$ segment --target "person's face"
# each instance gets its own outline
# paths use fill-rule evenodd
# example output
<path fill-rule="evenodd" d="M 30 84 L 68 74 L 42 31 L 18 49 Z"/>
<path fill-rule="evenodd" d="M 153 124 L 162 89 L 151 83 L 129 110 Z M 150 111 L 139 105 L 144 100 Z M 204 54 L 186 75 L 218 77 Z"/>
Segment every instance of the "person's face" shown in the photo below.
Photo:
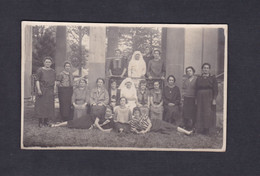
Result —
<path fill-rule="evenodd" d="M 106 112 L 105 116 L 109 117 L 113 114 L 112 113 L 111 109 L 107 108 L 106 111 Z"/>
<path fill-rule="evenodd" d="M 204 65 L 202 69 L 203 73 L 208 74 L 210 70 L 209 65 Z"/>
<path fill-rule="evenodd" d="M 159 51 L 155 51 L 154 54 L 155 59 L 156 58 L 160 58 L 160 56 Z"/>
<path fill-rule="evenodd" d="M 148 48 L 145 49 L 145 54 L 149 54 L 150 53 L 150 49 Z"/>
<path fill-rule="evenodd" d="M 145 90 L 146 86 L 146 84 L 141 84 L 141 90 Z"/>
<path fill-rule="evenodd" d="M 65 71 L 69 72 L 71 68 L 70 64 L 65 64 L 65 68 L 64 66 Z"/>
<path fill-rule="evenodd" d="M 121 54 L 120 51 L 116 51 L 115 53 L 116 57 L 120 57 Z"/>
<path fill-rule="evenodd" d="M 187 75 L 190 77 L 194 75 L 194 73 L 192 69 L 190 68 L 189 67 L 186 71 Z"/>
<path fill-rule="evenodd" d="M 85 87 L 86 84 L 84 80 L 81 80 L 79 83 L 80 88 L 81 87 Z"/>
<path fill-rule="evenodd" d="M 113 90 L 116 89 L 116 85 L 117 87 L 116 82 L 112 82 L 111 85 L 111 87 Z"/>
<path fill-rule="evenodd" d="M 135 56 L 135 60 L 139 60 L 140 58 L 140 54 L 136 54 Z"/>
<path fill-rule="evenodd" d="M 171 85 L 175 84 L 174 83 L 174 79 L 175 78 L 171 77 L 168 79 L 168 83 Z"/>
<path fill-rule="evenodd" d="M 120 103 L 120 105 L 124 106 L 126 103 L 126 99 L 125 98 L 121 98 Z"/>
<path fill-rule="evenodd" d="M 160 85 L 159 84 L 158 82 L 154 82 L 154 89 L 158 90 Z"/>
<path fill-rule="evenodd" d="M 140 118 L 140 113 L 137 109 L 134 113 L 134 115 L 136 118 Z"/>
<path fill-rule="evenodd" d="M 130 89 L 132 85 L 132 83 L 131 82 L 127 82 L 126 85 L 127 88 Z"/>
<path fill-rule="evenodd" d="M 99 87 L 102 87 L 103 85 L 103 81 L 99 79 L 97 83 L 98 88 Z"/>
<path fill-rule="evenodd" d="M 50 68 L 51 64 L 52 66 L 52 61 L 48 59 L 47 58 L 44 62 L 44 67 L 49 68 Z"/>

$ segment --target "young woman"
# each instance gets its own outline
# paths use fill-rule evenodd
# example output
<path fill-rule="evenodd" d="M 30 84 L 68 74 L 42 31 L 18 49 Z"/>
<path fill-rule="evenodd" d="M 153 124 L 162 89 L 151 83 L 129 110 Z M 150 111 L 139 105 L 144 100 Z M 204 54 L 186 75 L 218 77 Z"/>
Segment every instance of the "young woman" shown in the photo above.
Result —
<path fill-rule="evenodd" d="M 159 50 L 154 50 L 154 57 L 153 59 L 149 61 L 147 74 L 149 79 L 156 78 L 166 79 L 165 78 L 165 67 L 164 62 L 161 58 L 160 54 L 161 54 Z"/>
<path fill-rule="evenodd" d="M 95 112 L 94 116 L 87 116 L 79 118 L 64 122 L 56 124 L 52 124 L 51 127 L 61 127 L 65 126 L 69 128 L 82 129 L 91 129 L 95 127 L 96 128 L 100 130 L 105 132 L 109 132 L 112 130 L 113 126 L 113 122 L 111 110 L 109 107 L 107 107 L 105 116 L 101 114 L 103 113 L 97 112 Z"/>
<path fill-rule="evenodd" d="M 155 81 L 154 84 L 154 90 L 153 88 L 150 92 L 150 115 L 151 119 L 158 119 L 162 120 L 163 114 L 163 103 L 162 90 L 160 89 L 160 85 L 159 81 Z"/>
<path fill-rule="evenodd" d="M 57 77 L 58 94 L 60 107 L 60 113 L 62 121 L 67 121 L 72 119 L 73 117 L 71 113 L 71 106 L 73 90 L 73 76 L 70 70 L 71 70 L 71 63 L 67 61 L 64 64 L 64 69 Z"/>
<path fill-rule="evenodd" d="M 87 81 L 83 78 L 82 77 L 79 81 L 78 87 L 73 91 L 72 99 L 72 103 L 74 107 L 74 118 L 79 118 L 87 116 L 87 105 L 89 101 L 89 91 L 86 86 L 87 85 Z"/>
<path fill-rule="evenodd" d="M 126 78 L 126 79 L 122 81 L 121 85 L 119 87 L 120 91 L 121 89 L 121 93 L 120 97 L 125 97 L 127 100 L 128 101 L 126 106 L 131 110 L 132 113 L 133 108 L 136 107 L 137 95 L 136 89 L 134 85 L 134 83 L 131 78 Z"/>
<path fill-rule="evenodd" d="M 114 126 L 116 131 L 119 132 L 129 132 L 130 126 L 129 127 L 129 122 L 131 118 L 132 114 L 130 109 L 126 106 L 127 100 L 125 97 L 121 97 L 120 100 L 120 105 L 115 107 L 114 112 L 114 118 L 115 124 Z"/>
<path fill-rule="evenodd" d="M 196 86 L 197 104 L 197 110 L 196 131 L 204 134 L 208 134 L 210 129 L 211 128 L 215 127 L 216 121 L 216 99 L 218 92 L 218 85 L 215 76 L 210 74 L 211 65 L 208 63 L 204 63 L 202 66 L 202 75 L 197 78 Z"/>
<path fill-rule="evenodd" d="M 158 132 L 164 134 L 169 134 L 174 131 L 176 131 L 176 127 L 168 123 L 158 119 L 151 119 L 151 121 L 147 115 L 142 115 L 141 112 L 140 108 L 136 107 L 137 108 L 134 108 L 133 116 L 130 122 L 130 127 L 131 132 L 139 134 L 144 134 L 150 131 L 153 132 Z"/>
<path fill-rule="evenodd" d="M 93 89 L 92 90 L 90 96 L 90 101 L 91 111 L 92 115 L 95 111 L 100 111 L 100 109 L 103 113 L 103 115 L 105 114 L 106 106 L 108 105 L 109 101 L 109 96 L 108 92 L 104 87 L 104 83 L 105 83 L 104 79 L 100 78 L 99 77 L 96 81 L 96 87 Z"/>
<path fill-rule="evenodd" d="M 35 114 L 38 119 L 39 119 L 39 127 L 45 126 L 49 125 L 48 124 L 49 119 L 53 119 L 55 115 L 54 114 L 54 87 L 55 85 L 56 75 L 55 71 L 51 68 L 52 62 L 52 58 L 50 57 L 45 57 L 43 61 L 44 66 L 38 69 L 36 75 L 36 83 L 37 93 L 35 105 Z"/>
<path fill-rule="evenodd" d="M 174 123 L 174 125 L 179 118 L 179 108 L 181 97 L 179 88 L 175 85 L 175 78 L 173 75 L 169 75 L 167 79 L 167 86 L 165 86 L 163 93 L 164 115 L 163 120 L 170 123 Z"/>
<path fill-rule="evenodd" d="M 117 84 L 116 80 L 112 79 L 110 80 L 111 86 L 111 88 L 109 92 L 109 104 L 112 108 L 112 110 L 113 110 L 115 106 L 119 105 L 120 94 L 120 90 L 118 89 L 117 88 Z"/>
<path fill-rule="evenodd" d="M 194 75 L 195 71 L 196 70 L 192 67 L 190 66 L 186 68 L 186 72 L 187 78 L 184 80 L 183 85 L 183 100 L 184 98 L 183 105 L 183 125 L 184 129 L 189 130 L 189 131 L 193 129 L 196 121 L 196 112 L 195 97 L 196 85 L 196 81 L 197 77 Z"/>
<path fill-rule="evenodd" d="M 147 82 L 145 80 L 141 80 L 139 84 L 139 89 L 137 91 L 137 105 L 141 110 L 142 114 L 144 114 L 149 115 L 150 99 L 149 95 L 149 91 L 146 86 L 147 86 Z"/>

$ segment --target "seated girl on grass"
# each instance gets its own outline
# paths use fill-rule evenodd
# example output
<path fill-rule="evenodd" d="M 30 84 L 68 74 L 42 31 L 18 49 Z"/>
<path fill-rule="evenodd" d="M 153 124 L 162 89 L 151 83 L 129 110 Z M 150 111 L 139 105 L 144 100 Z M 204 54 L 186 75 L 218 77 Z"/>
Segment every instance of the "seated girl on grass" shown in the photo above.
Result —
<path fill-rule="evenodd" d="M 129 108 L 126 106 L 127 100 L 125 97 L 121 97 L 120 100 L 120 106 L 116 106 L 114 109 L 114 119 L 115 123 L 114 127 L 117 132 L 129 132 L 130 130 L 129 122 L 132 116 L 130 108 Z"/>
<path fill-rule="evenodd" d="M 171 124 L 159 119 L 152 119 L 150 120 L 148 116 L 146 114 L 142 115 L 139 107 L 135 107 L 133 111 L 133 116 L 130 122 L 130 128 L 131 132 L 138 134 L 144 134 L 150 131 L 153 132 L 158 132 L 164 134 L 170 134 L 171 132 L 176 130 L 176 127 Z"/>

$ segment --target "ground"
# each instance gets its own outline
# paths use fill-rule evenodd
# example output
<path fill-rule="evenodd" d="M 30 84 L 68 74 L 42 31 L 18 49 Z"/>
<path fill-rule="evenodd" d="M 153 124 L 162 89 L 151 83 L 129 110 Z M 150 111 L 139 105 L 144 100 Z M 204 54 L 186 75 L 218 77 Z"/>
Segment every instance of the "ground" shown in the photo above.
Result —
<path fill-rule="evenodd" d="M 170 135 L 151 132 L 146 134 L 120 134 L 115 132 L 105 133 L 100 131 L 96 129 L 89 130 L 83 129 L 70 129 L 66 127 L 57 127 L 53 128 L 49 127 L 38 128 L 38 120 L 34 116 L 34 112 L 33 107 L 26 107 L 24 113 L 24 130 L 23 141 L 24 147 L 75 147 L 73 146 L 82 147 L 121 147 L 144 148 L 160 148 L 195 149 L 221 149 L 222 147 L 223 139 L 222 130 L 215 130 L 208 136 L 198 134 L 194 134 L 190 136 L 174 131 Z"/>

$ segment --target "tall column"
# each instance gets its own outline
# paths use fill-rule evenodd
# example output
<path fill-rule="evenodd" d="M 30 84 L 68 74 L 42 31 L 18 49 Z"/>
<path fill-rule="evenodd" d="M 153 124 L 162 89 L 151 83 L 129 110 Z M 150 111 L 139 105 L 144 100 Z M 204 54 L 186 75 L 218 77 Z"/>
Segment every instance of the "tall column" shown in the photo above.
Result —
<path fill-rule="evenodd" d="M 22 55 L 23 78 L 24 82 L 22 83 L 24 87 L 23 89 L 24 93 L 24 98 L 31 98 L 31 89 L 32 91 L 31 84 L 32 66 L 32 27 L 33 26 L 27 25 L 23 27 L 22 46 L 23 50 Z"/>
<path fill-rule="evenodd" d="M 196 73 L 194 74 L 200 74 L 201 72 L 202 59 L 203 51 L 203 29 L 201 28 L 186 28 L 185 31 L 185 51 L 184 68 L 191 66 L 196 70 Z"/>
<path fill-rule="evenodd" d="M 104 27 L 99 27 L 91 26 L 90 29 L 90 50 L 89 55 L 89 73 L 88 77 L 89 81 L 89 87 L 92 88 L 95 86 L 96 79 L 99 77 L 104 78 L 105 78 L 105 65 L 106 57 L 105 59 L 106 43 L 106 28 Z"/>
<path fill-rule="evenodd" d="M 176 85 L 180 87 L 182 86 L 183 73 L 184 63 L 184 28 L 167 28 L 167 38 L 166 57 L 166 77 L 167 77 L 172 74 L 173 75 L 175 76 L 176 80 Z"/>
<path fill-rule="evenodd" d="M 203 63 L 205 63 L 206 62 L 211 64 L 211 73 L 213 74 L 217 74 L 218 56 L 218 29 L 216 28 L 206 28 L 204 29 L 203 46 Z"/>
<path fill-rule="evenodd" d="M 66 59 L 66 26 L 57 26 L 56 31 L 56 46 L 55 63 L 55 67 L 56 73 L 60 73 L 64 68 L 63 68 L 64 66 L 63 65 Z"/>

